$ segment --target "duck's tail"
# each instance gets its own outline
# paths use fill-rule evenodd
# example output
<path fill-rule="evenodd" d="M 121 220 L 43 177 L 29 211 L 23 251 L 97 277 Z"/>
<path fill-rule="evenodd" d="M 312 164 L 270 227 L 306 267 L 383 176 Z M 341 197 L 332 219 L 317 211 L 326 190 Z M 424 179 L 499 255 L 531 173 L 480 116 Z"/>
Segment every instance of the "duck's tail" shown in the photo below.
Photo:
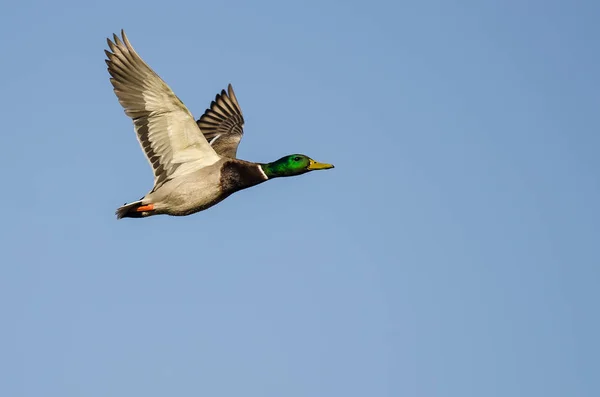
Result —
<path fill-rule="evenodd" d="M 154 209 L 154 204 L 143 204 L 142 200 L 138 200 L 138 201 L 126 204 L 120 207 L 116 211 L 117 219 L 126 218 L 126 217 L 133 218 L 140 218 L 150 216 Z"/>

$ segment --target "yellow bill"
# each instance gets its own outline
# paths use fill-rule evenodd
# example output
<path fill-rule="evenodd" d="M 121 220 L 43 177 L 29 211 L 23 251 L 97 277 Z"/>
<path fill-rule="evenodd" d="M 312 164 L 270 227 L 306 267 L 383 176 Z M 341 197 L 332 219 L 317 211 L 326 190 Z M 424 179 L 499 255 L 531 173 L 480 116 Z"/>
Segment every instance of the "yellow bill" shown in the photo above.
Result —
<path fill-rule="evenodd" d="M 334 168 L 334 165 L 325 163 L 320 163 L 310 159 L 309 162 L 308 170 L 316 170 L 329 169 Z"/>

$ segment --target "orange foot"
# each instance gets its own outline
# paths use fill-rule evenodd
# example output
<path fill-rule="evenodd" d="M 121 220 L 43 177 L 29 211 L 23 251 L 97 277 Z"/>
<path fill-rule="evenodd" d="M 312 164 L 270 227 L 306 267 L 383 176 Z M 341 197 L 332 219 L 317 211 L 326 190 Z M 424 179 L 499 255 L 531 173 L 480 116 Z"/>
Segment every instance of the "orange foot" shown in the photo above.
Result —
<path fill-rule="evenodd" d="M 154 209 L 154 205 L 152 204 L 147 204 L 149 205 L 144 205 L 137 208 L 136 209 L 135 211 L 138 212 L 152 211 Z"/>

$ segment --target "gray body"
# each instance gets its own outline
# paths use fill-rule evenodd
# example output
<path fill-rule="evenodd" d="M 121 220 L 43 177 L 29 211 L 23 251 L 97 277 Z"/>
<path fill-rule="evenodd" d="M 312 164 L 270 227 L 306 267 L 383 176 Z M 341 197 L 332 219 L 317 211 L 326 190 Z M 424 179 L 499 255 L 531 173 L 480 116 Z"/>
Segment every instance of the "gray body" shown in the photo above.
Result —
<path fill-rule="evenodd" d="M 187 175 L 167 181 L 157 189 L 147 194 L 141 201 L 142 205 L 153 203 L 155 209 L 151 212 L 141 212 L 142 216 L 165 214 L 177 216 L 186 216 L 210 208 L 236 192 L 260 184 L 268 179 L 259 165 L 241 160 L 223 158 L 213 165 L 193 172 Z"/>

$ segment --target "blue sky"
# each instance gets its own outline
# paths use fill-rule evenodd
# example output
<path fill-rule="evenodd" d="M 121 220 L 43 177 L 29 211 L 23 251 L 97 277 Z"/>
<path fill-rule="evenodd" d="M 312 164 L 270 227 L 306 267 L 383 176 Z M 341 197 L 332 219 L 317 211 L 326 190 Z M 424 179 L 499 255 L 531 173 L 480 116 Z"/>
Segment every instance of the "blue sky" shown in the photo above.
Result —
<path fill-rule="evenodd" d="M 0 204 L 4 210 L 0 230 L 0 395 L 9 397 L 202 396 L 289 396 L 459 396 L 598 396 L 600 247 L 599 74 L 600 4 L 590 1 L 458 1 L 152 2 L 23 1 L 3 4 L 0 20 L 2 90 L 0 96 L 5 170 Z M 184 218 L 161 217 L 116 221 L 113 210 L 123 203 L 138 199 L 152 187 L 152 173 L 109 83 L 104 60 L 105 38 L 124 27 L 136 49 L 198 117 L 220 90 L 232 82 L 245 115 L 247 130 L 237 155 L 247 160 L 267 162 L 296 151 L 337 166 L 334 170 L 273 181 L 236 194 L 207 211 Z"/>

